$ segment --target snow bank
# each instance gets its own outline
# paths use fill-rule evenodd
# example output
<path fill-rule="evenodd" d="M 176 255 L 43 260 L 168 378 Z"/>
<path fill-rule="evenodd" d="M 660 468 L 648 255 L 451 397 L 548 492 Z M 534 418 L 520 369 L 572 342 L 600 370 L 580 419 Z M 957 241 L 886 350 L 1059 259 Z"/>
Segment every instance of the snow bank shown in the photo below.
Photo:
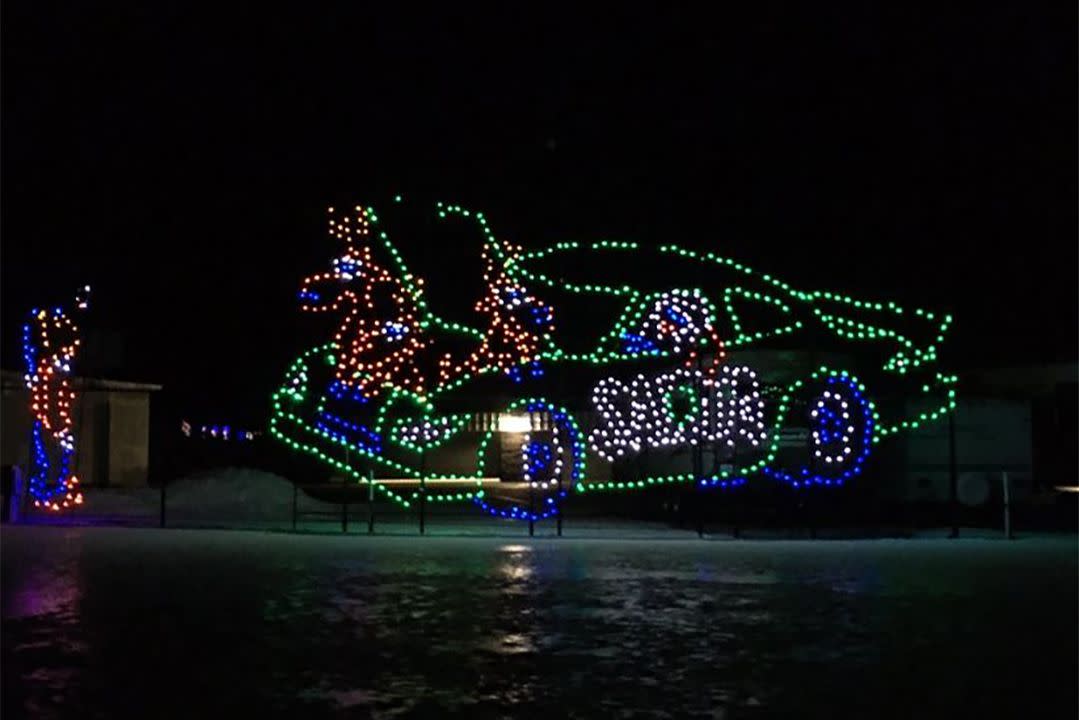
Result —
<path fill-rule="evenodd" d="M 292 527 L 293 484 L 285 478 L 270 473 L 244 468 L 222 468 L 185 477 L 170 483 L 166 489 L 166 521 L 168 526 L 279 528 Z M 161 497 L 160 488 L 88 488 L 84 489 L 85 503 L 59 516 L 36 512 L 32 514 L 34 520 L 63 523 L 67 521 L 130 524 L 155 524 L 159 521 Z M 318 510 L 333 511 L 337 506 L 308 498 L 301 492 L 298 499 L 302 511 Z"/>

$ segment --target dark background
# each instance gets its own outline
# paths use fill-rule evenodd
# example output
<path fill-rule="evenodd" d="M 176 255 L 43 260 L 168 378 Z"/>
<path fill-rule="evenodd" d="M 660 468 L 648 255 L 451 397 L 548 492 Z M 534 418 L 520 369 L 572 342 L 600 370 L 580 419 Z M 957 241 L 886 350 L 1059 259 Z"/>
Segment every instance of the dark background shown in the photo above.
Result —
<path fill-rule="evenodd" d="M 726 254 L 805 289 L 827 289 L 955 313 L 948 364 L 955 369 L 1076 358 L 1076 11 L 1074 3 L 988 3 L 961 11 L 943 6 L 848 7 L 795 4 L 713 15 L 632 9 L 587 11 L 514 3 L 495 13 L 452 4 L 399 10 L 359 3 L 277 10 L 191 9 L 183 3 L 65 5 L 7 0 L 2 15 L 3 73 L 2 366 L 20 370 L 19 325 L 31 305 L 69 301 L 75 285 L 94 285 L 83 374 L 165 383 L 167 412 L 217 414 L 224 420 L 260 422 L 270 394 L 290 359 L 313 339 L 295 299 L 301 276 L 323 268 L 336 249 L 323 232 L 326 204 L 379 202 L 395 194 L 442 199 L 485 211 L 498 234 L 529 247 L 569 238 L 670 241 Z M 402 249 L 423 252 L 422 238 Z"/>

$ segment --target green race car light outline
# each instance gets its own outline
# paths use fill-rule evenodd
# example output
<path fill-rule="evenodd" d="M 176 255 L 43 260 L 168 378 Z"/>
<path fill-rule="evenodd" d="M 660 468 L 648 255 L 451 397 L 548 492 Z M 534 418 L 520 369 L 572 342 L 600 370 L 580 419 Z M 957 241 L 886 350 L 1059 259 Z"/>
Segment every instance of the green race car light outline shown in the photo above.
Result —
<path fill-rule="evenodd" d="M 654 248 L 658 253 L 728 268 L 771 287 L 771 293 L 742 285 L 729 285 L 722 290 L 723 311 L 737 334 L 723 346 L 740 349 L 770 337 L 794 334 L 806 324 L 795 316 L 795 308 L 806 306 L 821 325 L 843 340 L 888 340 L 898 347 L 881 369 L 900 377 L 926 368 L 937 360 L 937 351 L 953 320 L 918 308 L 909 313 L 894 303 L 867 302 L 831 292 L 802 292 L 768 274 L 759 273 L 731 259 L 665 244 Z M 369 480 L 359 468 L 326 452 L 326 448 L 346 448 L 394 472 L 423 477 L 426 481 L 476 481 L 475 489 L 453 492 L 430 492 L 426 487 L 402 493 L 374 479 L 375 488 L 406 508 L 421 497 L 434 502 L 475 502 L 497 516 L 539 520 L 558 510 L 535 512 L 517 505 L 508 510 L 487 507 L 482 481 L 484 460 L 495 430 L 488 429 L 479 435 L 474 472 L 459 474 L 423 473 L 417 462 L 403 462 L 348 441 L 345 436 L 311 424 L 301 411 L 312 395 L 307 383 L 312 364 L 319 355 L 331 362 L 341 348 L 330 342 L 308 350 L 291 365 L 283 385 L 272 396 L 271 435 L 364 483 Z M 643 291 L 630 286 L 561 282 L 527 265 L 572 250 L 641 252 L 645 247 L 633 242 L 598 241 L 593 243 L 561 242 L 542 249 L 516 253 L 495 238 L 484 216 L 454 205 L 437 204 L 438 216 L 472 218 L 509 276 L 521 282 L 570 292 L 620 298 L 625 304 L 614 326 L 602 336 L 592 352 L 571 354 L 551 342 L 539 352 L 540 360 L 555 363 L 586 363 L 603 367 L 641 356 L 617 351 L 617 340 L 643 316 L 661 293 Z M 526 406 L 541 406 L 565 419 L 567 432 L 577 437 L 572 444 L 570 487 L 578 493 L 600 490 L 642 489 L 652 486 L 695 481 L 706 487 L 740 486 L 751 475 L 767 475 L 801 486 L 828 482 L 799 481 L 798 476 L 769 470 L 778 453 L 780 433 L 794 398 L 806 385 L 838 382 L 861 400 L 866 387 L 849 372 L 821 366 L 808 377 L 779 388 L 779 404 L 769 431 L 771 442 L 761 458 L 710 474 L 692 472 L 648 476 L 630 480 L 589 480 L 585 473 L 587 446 L 571 413 L 544 398 L 518 398 L 505 409 L 510 412 Z M 465 374 L 422 395 L 389 385 L 372 430 L 408 458 L 430 451 L 461 433 L 468 422 L 468 414 L 438 414 L 438 398 L 487 373 Z M 926 397 L 940 391 L 939 405 L 910 417 L 882 423 L 873 402 L 865 398 L 864 456 L 881 438 L 937 419 L 955 407 L 955 377 L 936 372 L 921 388 Z M 480 339 L 484 332 L 469 325 L 448 321 L 437 315 L 386 232 L 377 234 L 421 312 L 420 326 Z M 841 316 L 831 305 L 936 323 L 934 341 L 920 345 L 898 331 Z M 778 309 L 790 321 L 764 332 L 748 333 L 734 307 L 737 298 L 764 302 Z M 406 437 L 410 421 L 444 426 L 437 443 Z M 701 288 L 681 288 L 707 307 L 713 324 L 720 320 L 720 309 Z M 411 404 L 413 414 L 393 417 L 390 410 Z M 378 224 L 377 212 L 367 207 L 372 223 Z M 316 414 L 324 409 L 324 395 L 316 403 Z M 561 498 L 566 492 L 560 479 L 558 488 Z"/>

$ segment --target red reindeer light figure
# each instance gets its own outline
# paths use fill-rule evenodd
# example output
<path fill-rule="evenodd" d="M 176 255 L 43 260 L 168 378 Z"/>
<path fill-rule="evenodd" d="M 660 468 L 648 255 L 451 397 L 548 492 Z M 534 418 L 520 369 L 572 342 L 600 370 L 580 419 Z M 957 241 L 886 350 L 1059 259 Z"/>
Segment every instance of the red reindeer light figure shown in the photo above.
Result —
<path fill-rule="evenodd" d="M 542 374 L 538 357 L 554 331 L 554 315 L 552 309 L 530 293 L 505 272 L 505 261 L 497 262 L 493 246 L 489 241 L 483 250 L 485 293 L 475 306 L 475 311 L 485 319 L 485 331 L 480 345 L 452 372 L 439 377 L 444 382 L 464 373 L 477 374 L 493 371 L 509 374 L 516 382 L 521 380 L 523 367 L 528 366 L 532 375 Z M 520 253 L 520 249 L 503 243 L 502 250 L 512 256 Z"/>
<path fill-rule="evenodd" d="M 345 242 L 345 253 L 334 260 L 332 270 L 305 278 L 300 295 L 305 311 L 343 313 L 334 339 L 339 349 L 336 359 L 336 375 L 338 386 L 367 398 L 378 395 L 383 385 L 397 386 L 423 394 L 426 379 L 414 362 L 416 354 L 428 346 L 429 340 L 420 329 L 415 299 L 401 281 L 375 262 L 369 245 L 357 242 L 368 238 L 370 231 L 369 210 L 357 208 L 356 224 L 346 217 L 339 222 L 330 218 L 330 234 Z"/>
<path fill-rule="evenodd" d="M 553 330 L 553 312 L 509 277 L 490 242 L 485 243 L 482 256 L 486 288 L 473 308 L 482 319 L 483 337 L 473 348 L 464 352 L 450 350 L 436 338 L 422 303 L 423 279 L 397 277 L 375 261 L 369 242 L 373 220 L 371 210 L 356 206 L 355 216 L 329 220 L 329 234 L 345 244 L 345 252 L 334 260 L 330 271 L 305 277 L 300 294 L 304 311 L 337 313 L 342 316 L 333 340 L 340 350 L 335 358 L 337 394 L 347 394 L 364 401 L 378 395 L 383 386 L 405 389 L 423 396 L 466 374 L 504 372 L 519 380 L 522 367 L 530 364 L 533 375 L 539 373 L 539 353 Z M 520 250 L 503 245 L 502 252 L 516 253 Z"/>

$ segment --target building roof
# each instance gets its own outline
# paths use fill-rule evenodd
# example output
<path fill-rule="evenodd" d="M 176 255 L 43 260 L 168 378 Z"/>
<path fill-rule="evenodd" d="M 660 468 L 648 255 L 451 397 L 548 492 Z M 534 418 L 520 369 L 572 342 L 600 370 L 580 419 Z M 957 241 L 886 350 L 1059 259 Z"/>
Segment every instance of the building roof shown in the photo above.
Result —
<path fill-rule="evenodd" d="M 1079 382 L 1079 363 L 1071 362 L 1035 365 L 993 368 L 968 371 L 960 376 L 960 391 L 967 389 L 971 391 L 1027 397 L 1051 394 L 1062 384 Z"/>
<path fill-rule="evenodd" d="M 124 381 L 97 378 L 71 377 L 71 388 L 77 391 L 141 392 L 147 393 L 162 390 L 163 386 L 158 384 Z M 0 373 L 0 386 L 4 390 L 25 388 L 25 381 L 22 373 L 2 369 Z"/>

